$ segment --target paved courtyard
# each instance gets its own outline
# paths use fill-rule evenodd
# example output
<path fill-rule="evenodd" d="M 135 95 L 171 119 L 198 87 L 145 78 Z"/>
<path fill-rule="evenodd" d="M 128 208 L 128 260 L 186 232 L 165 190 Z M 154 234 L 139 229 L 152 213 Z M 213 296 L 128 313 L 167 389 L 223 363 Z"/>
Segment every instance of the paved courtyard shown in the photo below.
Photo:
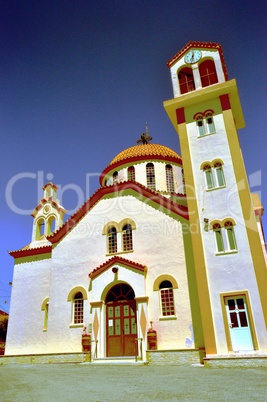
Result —
<path fill-rule="evenodd" d="M 265 402 L 267 398 L 267 368 L 217 368 L 165 366 L 130 366 L 126 365 L 100 366 L 85 364 L 66 364 L 16 365 L 0 365 L 0 401 L 8 402 L 25 401 L 39 402 L 48 401 L 66 402 L 71 401 L 107 402 L 120 401 L 134 402 L 139 401 L 193 401 L 202 402 L 211 401 L 215 402 L 224 401 L 260 401 Z"/>

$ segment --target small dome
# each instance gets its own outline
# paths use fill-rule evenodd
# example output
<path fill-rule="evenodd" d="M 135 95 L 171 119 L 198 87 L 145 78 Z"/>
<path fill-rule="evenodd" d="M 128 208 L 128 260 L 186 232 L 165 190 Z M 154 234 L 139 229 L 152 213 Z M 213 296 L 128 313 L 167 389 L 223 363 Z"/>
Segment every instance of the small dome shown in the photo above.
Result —
<path fill-rule="evenodd" d="M 181 160 L 180 156 L 175 152 L 169 148 L 165 146 L 157 144 L 149 143 L 147 144 L 143 144 L 134 146 L 126 149 L 121 152 L 110 162 L 109 166 L 117 163 L 123 161 L 127 161 L 127 159 L 137 158 L 141 157 L 154 157 L 156 156 L 161 157 L 164 159 L 168 158 L 177 159 Z"/>

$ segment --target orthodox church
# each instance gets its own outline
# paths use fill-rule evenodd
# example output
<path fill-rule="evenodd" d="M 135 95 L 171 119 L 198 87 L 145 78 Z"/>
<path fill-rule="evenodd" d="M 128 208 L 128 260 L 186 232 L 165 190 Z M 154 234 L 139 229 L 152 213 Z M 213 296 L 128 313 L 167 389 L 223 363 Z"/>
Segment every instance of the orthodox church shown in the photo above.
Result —
<path fill-rule="evenodd" d="M 5 356 L 76 356 L 76 361 L 85 355 L 81 338 L 90 338 L 91 345 L 87 350 L 91 361 L 110 359 L 129 358 L 153 364 L 175 364 L 205 362 L 243 357 L 250 358 L 267 358 L 267 276 L 265 243 L 261 220 L 263 208 L 257 195 L 250 192 L 237 133 L 245 125 L 235 79 L 229 81 L 221 46 L 217 43 L 189 42 L 169 62 L 174 98 L 164 102 L 164 107 L 179 137 L 182 157 L 164 145 L 154 144 L 147 130 L 136 145 L 124 150 L 114 157 L 100 175 L 100 187 L 68 220 L 64 221 L 65 210 L 57 197 L 57 186 L 52 183 L 45 184 L 43 197 L 33 212 L 33 227 L 31 243 L 19 250 L 9 252 L 15 261 L 8 332 Z"/>

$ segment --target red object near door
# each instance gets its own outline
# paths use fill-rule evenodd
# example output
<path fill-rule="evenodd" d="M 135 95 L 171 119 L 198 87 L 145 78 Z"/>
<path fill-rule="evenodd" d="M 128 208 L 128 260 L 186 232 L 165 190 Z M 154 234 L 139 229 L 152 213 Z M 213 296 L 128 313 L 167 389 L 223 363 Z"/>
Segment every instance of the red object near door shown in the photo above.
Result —
<path fill-rule="evenodd" d="M 82 344 L 83 352 L 85 353 L 89 353 L 91 350 L 91 335 L 89 334 L 82 334 Z"/>
<path fill-rule="evenodd" d="M 150 328 L 147 333 L 147 337 L 148 349 L 151 350 L 157 350 L 157 333 L 154 329 Z"/>

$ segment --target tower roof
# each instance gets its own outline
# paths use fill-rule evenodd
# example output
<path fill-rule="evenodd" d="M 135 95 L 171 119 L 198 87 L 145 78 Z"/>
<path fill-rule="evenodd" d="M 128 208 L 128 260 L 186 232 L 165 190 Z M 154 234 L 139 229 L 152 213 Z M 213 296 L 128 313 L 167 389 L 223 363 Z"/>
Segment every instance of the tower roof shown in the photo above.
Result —
<path fill-rule="evenodd" d="M 173 64 L 189 50 L 189 49 L 194 48 L 207 49 L 211 49 L 218 50 L 219 52 L 222 63 L 222 65 L 224 72 L 226 80 L 228 80 L 228 76 L 225 62 L 222 50 L 222 46 L 218 43 L 212 42 L 206 42 L 190 41 L 177 53 L 167 62 L 167 67 L 171 68 Z"/>

